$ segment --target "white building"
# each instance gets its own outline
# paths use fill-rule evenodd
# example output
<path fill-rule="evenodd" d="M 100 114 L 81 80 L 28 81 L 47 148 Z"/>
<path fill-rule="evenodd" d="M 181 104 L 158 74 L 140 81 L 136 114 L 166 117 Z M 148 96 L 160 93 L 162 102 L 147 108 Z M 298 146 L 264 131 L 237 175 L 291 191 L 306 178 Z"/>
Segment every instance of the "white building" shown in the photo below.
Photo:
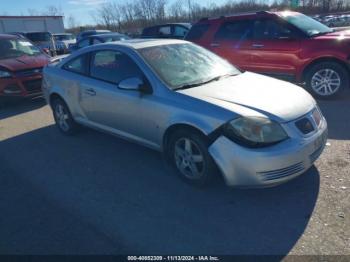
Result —
<path fill-rule="evenodd" d="M 43 31 L 47 31 L 53 33 L 60 33 L 64 32 L 63 16 L 0 16 L 0 33 L 19 32 L 28 32 Z"/>

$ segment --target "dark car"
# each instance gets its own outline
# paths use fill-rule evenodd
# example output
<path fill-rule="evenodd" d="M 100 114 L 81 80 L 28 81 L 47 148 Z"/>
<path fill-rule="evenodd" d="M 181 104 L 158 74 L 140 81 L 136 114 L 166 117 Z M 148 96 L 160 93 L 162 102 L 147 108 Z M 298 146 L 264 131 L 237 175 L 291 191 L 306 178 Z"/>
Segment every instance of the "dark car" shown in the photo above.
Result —
<path fill-rule="evenodd" d="M 89 36 L 101 34 L 110 33 L 112 32 L 109 30 L 87 30 L 82 32 L 77 35 L 77 41 L 78 41 Z"/>
<path fill-rule="evenodd" d="M 164 38 L 179 39 L 183 39 L 191 27 L 191 23 L 172 23 L 168 24 L 160 25 L 144 28 L 141 35 L 141 38 Z"/>
<path fill-rule="evenodd" d="M 26 39 L 17 36 L 1 34 L 0 37 L 0 99 L 32 97 L 41 93 L 42 68 L 50 62 L 50 57 L 44 53 Z"/>
<path fill-rule="evenodd" d="M 301 13 L 285 11 L 286 12 L 257 12 L 246 14 L 239 14 L 232 16 L 209 19 L 203 19 L 193 26 L 185 38 L 218 54 L 243 70 L 265 74 L 299 83 L 305 83 L 310 92 L 320 98 L 330 98 L 339 94 L 349 86 L 350 62 L 350 33 L 346 31 L 336 31 Z"/>
<path fill-rule="evenodd" d="M 75 45 L 71 45 L 70 47 L 70 51 L 73 52 L 81 48 L 92 45 L 97 44 L 115 41 L 127 40 L 131 38 L 126 35 L 118 33 L 105 33 L 107 34 L 94 35 L 86 37 L 78 41 Z"/>

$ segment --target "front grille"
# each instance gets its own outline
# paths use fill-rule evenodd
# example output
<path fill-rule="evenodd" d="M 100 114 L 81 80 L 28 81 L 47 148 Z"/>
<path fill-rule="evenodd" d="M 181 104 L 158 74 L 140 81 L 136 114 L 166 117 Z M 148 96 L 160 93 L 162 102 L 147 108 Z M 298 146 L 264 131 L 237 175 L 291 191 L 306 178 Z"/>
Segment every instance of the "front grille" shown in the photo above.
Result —
<path fill-rule="evenodd" d="M 295 164 L 288 167 L 274 170 L 268 171 L 258 172 L 258 174 L 262 177 L 263 181 L 268 181 L 278 179 L 289 176 L 293 175 L 304 170 L 304 166 L 302 162 Z"/>
<path fill-rule="evenodd" d="M 18 71 L 15 73 L 17 77 L 25 77 L 41 74 L 42 72 L 42 68 L 33 68 L 31 69 L 30 69 Z"/>
<path fill-rule="evenodd" d="M 24 84 L 24 86 L 28 93 L 36 93 L 40 91 L 41 91 L 41 81 L 42 83 L 41 79 L 36 80 L 26 81 L 22 84 Z"/>
<path fill-rule="evenodd" d="M 63 50 L 67 47 L 63 44 L 57 44 L 55 45 L 56 49 L 57 50 Z"/>
<path fill-rule="evenodd" d="M 296 127 L 305 135 L 310 133 L 314 131 L 315 130 L 313 125 L 309 119 L 305 117 L 295 122 Z"/>

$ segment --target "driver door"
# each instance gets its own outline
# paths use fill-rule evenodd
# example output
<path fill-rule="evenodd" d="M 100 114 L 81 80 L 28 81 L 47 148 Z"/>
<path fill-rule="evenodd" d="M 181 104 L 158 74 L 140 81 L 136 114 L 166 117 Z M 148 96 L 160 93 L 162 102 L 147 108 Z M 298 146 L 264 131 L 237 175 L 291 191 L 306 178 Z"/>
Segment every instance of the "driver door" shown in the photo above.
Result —
<path fill-rule="evenodd" d="M 295 77 L 298 64 L 300 60 L 299 57 L 301 50 L 301 42 L 300 37 L 294 29 L 285 24 L 283 24 L 277 20 L 268 18 L 269 19 L 260 19 L 255 21 L 253 27 L 253 41 L 251 47 L 251 55 L 250 70 L 260 73 L 263 73 L 289 79 Z"/>
<path fill-rule="evenodd" d="M 155 132 L 151 123 L 154 123 L 150 115 L 145 114 L 148 110 L 148 108 L 152 108 L 152 95 L 146 95 L 142 94 L 138 91 L 123 90 L 118 88 L 118 83 L 123 80 L 134 77 L 145 79 L 144 74 L 134 61 L 127 55 L 121 52 L 114 50 L 99 50 L 91 54 L 90 65 L 90 80 L 81 84 L 81 94 L 80 107 L 84 112 L 89 122 L 99 127 L 136 140 L 144 140 L 143 142 L 152 140 L 153 135 Z"/>

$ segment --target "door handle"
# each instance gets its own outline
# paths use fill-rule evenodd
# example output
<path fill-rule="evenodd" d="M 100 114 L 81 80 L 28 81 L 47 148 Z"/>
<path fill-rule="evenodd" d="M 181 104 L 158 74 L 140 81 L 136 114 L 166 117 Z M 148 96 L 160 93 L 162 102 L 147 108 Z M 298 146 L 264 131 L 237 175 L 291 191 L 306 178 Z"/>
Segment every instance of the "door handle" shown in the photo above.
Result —
<path fill-rule="evenodd" d="M 85 89 L 85 93 L 89 95 L 94 96 L 96 95 L 96 91 L 94 89 L 90 88 L 89 89 Z"/>
<path fill-rule="evenodd" d="M 219 47 L 221 45 L 218 43 L 211 43 L 210 46 L 213 47 Z"/>
<path fill-rule="evenodd" d="M 253 44 L 252 47 L 257 48 L 262 48 L 265 46 L 262 44 Z"/>

